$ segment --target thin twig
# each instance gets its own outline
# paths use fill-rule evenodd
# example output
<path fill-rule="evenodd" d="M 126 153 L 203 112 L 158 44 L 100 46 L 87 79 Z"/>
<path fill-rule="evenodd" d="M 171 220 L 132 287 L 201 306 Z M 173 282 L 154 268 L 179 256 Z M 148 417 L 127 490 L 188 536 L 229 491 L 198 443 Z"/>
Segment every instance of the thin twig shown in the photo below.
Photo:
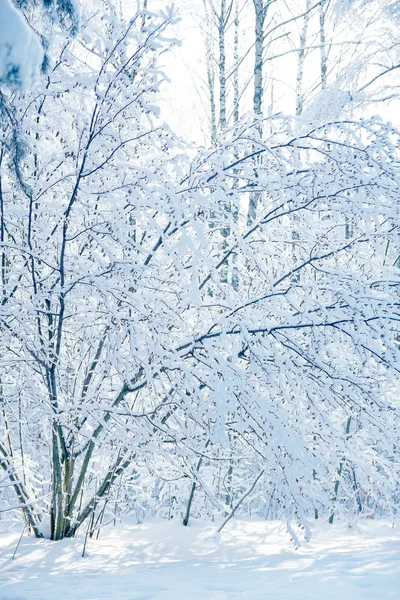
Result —
<path fill-rule="evenodd" d="M 22 531 L 16 547 L 13 554 L 12 559 L 13 561 L 14 559 L 16 554 L 22 539 L 24 533 L 27 526 L 25 523 L 23 530 Z"/>
<path fill-rule="evenodd" d="M 232 510 L 228 517 L 225 520 L 219 528 L 217 532 L 218 533 L 220 533 L 224 527 L 234 515 L 236 511 L 242 503 L 249 495 L 252 492 L 256 485 L 259 480 L 264 473 L 264 468 L 259 474 L 248 491 L 245 493 Z"/>

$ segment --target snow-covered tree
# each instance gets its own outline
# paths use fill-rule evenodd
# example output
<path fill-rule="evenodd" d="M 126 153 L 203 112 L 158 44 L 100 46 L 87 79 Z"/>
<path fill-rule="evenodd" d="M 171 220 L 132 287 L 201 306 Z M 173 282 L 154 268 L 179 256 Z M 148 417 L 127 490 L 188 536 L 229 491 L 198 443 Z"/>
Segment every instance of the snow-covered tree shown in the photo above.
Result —
<path fill-rule="evenodd" d="M 0 465 L 5 475 L 10 508 L 20 507 L 33 532 L 56 539 L 73 535 L 87 518 L 92 532 L 110 505 L 130 505 L 161 514 L 166 507 L 183 516 L 223 511 L 254 500 L 257 511 L 265 513 L 272 500 L 289 522 L 297 520 L 306 526 L 310 517 L 362 510 L 366 496 L 387 512 L 398 510 L 394 494 L 398 479 L 398 453 L 399 315 L 399 132 L 378 119 L 339 119 L 321 124 L 282 115 L 264 120 L 260 138 L 260 121 L 239 121 L 222 143 L 209 150 L 184 146 L 158 117 L 159 90 L 165 79 L 158 60 L 171 44 L 167 27 L 175 18 L 173 11 L 138 13 L 127 20 L 107 1 L 100 11 L 82 11 L 80 32 L 54 31 L 50 44 L 48 76 L 29 94 L 7 97 L 14 114 L 2 124 L 0 156 L 0 348 Z M 234 255 L 240 283 L 237 287 L 221 276 Z M 258 196 L 257 216 L 247 224 L 248 203 L 254 192 Z M 116 486 L 123 488 L 123 497 L 116 498 Z"/>
<path fill-rule="evenodd" d="M 43 51 L 38 37 L 27 24 L 22 15 L 13 6 L 10 0 L 3 0 L 0 4 L 0 82 L 6 82 L 10 85 L 25 87 L 31 86 L 38 77 L 43 57 Z"/>

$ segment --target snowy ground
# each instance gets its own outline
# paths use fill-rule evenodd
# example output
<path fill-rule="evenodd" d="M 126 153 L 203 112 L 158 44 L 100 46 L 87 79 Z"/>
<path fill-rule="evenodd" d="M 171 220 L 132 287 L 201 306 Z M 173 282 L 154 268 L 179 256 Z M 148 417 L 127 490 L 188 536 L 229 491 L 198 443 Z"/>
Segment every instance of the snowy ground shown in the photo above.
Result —
<path fill-rule="evenodd" d="M 121 526 L 102 531 L 99 541 L 89 540 L 87 556 L 82 560 L 83 534 L 76 539 L 53 543 L 47 540 L 37 540 L 24 536 L 15 558 L 11 559 L 19 537 L 17 533 L 0 535 L 0 600 L 235 600 L 239 599 L 262 600 L 400 600 L 400 533 L 386 522 L 364 522 L 358 531 L 339 525 L 319 525 L 311 541 L 295 550 L 284 527 L 276 523 L 231 521 L 220 535 L 215 534 L 216 526 L 195 523 L 187 529 L 175 522 L 160 522 L 135 526 Z"/>

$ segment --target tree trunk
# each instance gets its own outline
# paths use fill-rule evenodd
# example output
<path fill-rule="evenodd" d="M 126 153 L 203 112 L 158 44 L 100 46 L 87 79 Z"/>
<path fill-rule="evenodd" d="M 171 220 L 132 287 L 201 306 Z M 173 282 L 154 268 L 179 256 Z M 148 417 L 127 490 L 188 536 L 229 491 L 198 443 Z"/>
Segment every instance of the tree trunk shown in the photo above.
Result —
<path fill-rule="evenodd" d="M 269 2 L 264 5 L 264 0 L 253 0 L 255 11 L 255 52 L 254 75 L 253 109 L 255 114 L 259 119 L 261 121 L 263 113 L 263 60 L 264 38 L 264 24 Z"/>
<path fill-rule="evenodd" d="M 326 0 L 321 0 L 319 8 L 320 34 L 320 61 L 321 81 L 321 85 L 322 89 L 326 89 L 327 79 L 327 65 L 326 42 L 325 26 L 326 12 Z"/>
<path fill-rule="evenodd" d="M 302 30 L 300 37 L 300 42 L 298 56 L 298 61 L 296 83 L 296 115 L 301 115 L 303 111 L 304 104 L 303 85 L 304 69 L 304 65 L 306 54 L 305 48 L 307 41 L 307 34 L 310 17 L 310 0 L 307 0 L 306 9 L 306 13 L 304 17 Z"/>
<path fill-rule="evenodd" d="M 235 0 L 234 29 L 234 63 L 235 67 L 233 75 L 233 85 L 234 101 L 233 118 L 235 125 L 239 120 L 239 104 L 240 100 L 239 79 L 239 5 L 238 0 Z"/>
<path fill-rule="evenodd" d="M 337 498 L 340 480 L 343 468 L 343 463 L 341 462 L 339 466 L 338 472 L 338 476 L 334 486 L 334 492 L 333 501 L 335 505 Z M 345 432 L 346 436 L 348 436 L 350 429 L 351 421 L 352 417 L 350 416 L 347 421 L 346 426 Z M 333 510 L 329 518 L 329 523 L 333 525 L 335 511 Z"/>
<path fill-rule="evenodd" d="M 218 29 L 219 57 L 219 90 L 220 112 L 220 128 L 221 130 L 225 129 L 227 123 L 226 116 L 226 66 L 225 43 L 226 13 L 226 0 L 221 0 L 221 11 L 219 16 Z"/>
<path fill-rule="evenodd" d="M 212 25 L 206 0 L 203 0 L 203 4 L 205 19 L 205 26 L 203 32 L 205 45 L 207 80 L 209 102 L 210 118 L 210 136 L 211 144 L 214 145 L 216 141 L 217 135 L 216 107 L 215 92 L 215 76 L 213 52 Z"/>
<path fill-rule="evenodd" d="M 260 138 L 262 135 L 263 99 L 263 60 L 264 38 L 264 23 L 269 4 L 269 0 L 264 4 L 264 0 L 253 0 L 255 15 L 255 46 L 254 79 L 253 110 Z M 250 194 L 249 205 L 247 219 L 247 223 L 250 227 L 256 221 L 257 209 L 260 195 L 257 191 Z M 260 159 L 256 159 L 256 165 L 254 171 L 257 179 L 257 165 Z"/>

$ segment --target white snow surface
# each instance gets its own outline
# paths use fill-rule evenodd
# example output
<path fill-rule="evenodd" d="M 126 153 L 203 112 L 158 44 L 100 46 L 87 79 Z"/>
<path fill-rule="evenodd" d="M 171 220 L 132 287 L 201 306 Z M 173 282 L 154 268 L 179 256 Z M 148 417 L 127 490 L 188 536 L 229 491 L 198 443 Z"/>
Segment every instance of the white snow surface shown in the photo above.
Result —
<path fill-rule="evenodd" d="M 24 89 L 33 84 L 38 76 L 43 57 L 43 51 L 38 38 L 26 22 L 21 13 L 12 6 L 11 0 L 0 0 L 0 81 L 6 81 L 13 85 L 19 86 Z"/>
<path fill-rule="evenodd" d="M 341 524 L 330 526 L 321 523 L 315 528 L 312 540 L 295 549 L 283 525 L 271 522 L 238 520 L 228 524 L 221 534 L 216 534 L 216 525 L 193 522 L 187 529 L 177 522 L 155 522 L 139 525 L 122 525 L 102 530 L 99 540 L 89 539 L 85 558 L 81 557 L 84 538 L 83 531 L 75 540 L 64 540 L 58 543 L 24 536 L 13 561 L 12 556 L 19 538 L 18 533 L 1 533 L 0 538 L 0 600 L 188 600 L 318 600 L 400 600 L 400 531 L 387 522 L 364 522 L 356 529 Z"/>

